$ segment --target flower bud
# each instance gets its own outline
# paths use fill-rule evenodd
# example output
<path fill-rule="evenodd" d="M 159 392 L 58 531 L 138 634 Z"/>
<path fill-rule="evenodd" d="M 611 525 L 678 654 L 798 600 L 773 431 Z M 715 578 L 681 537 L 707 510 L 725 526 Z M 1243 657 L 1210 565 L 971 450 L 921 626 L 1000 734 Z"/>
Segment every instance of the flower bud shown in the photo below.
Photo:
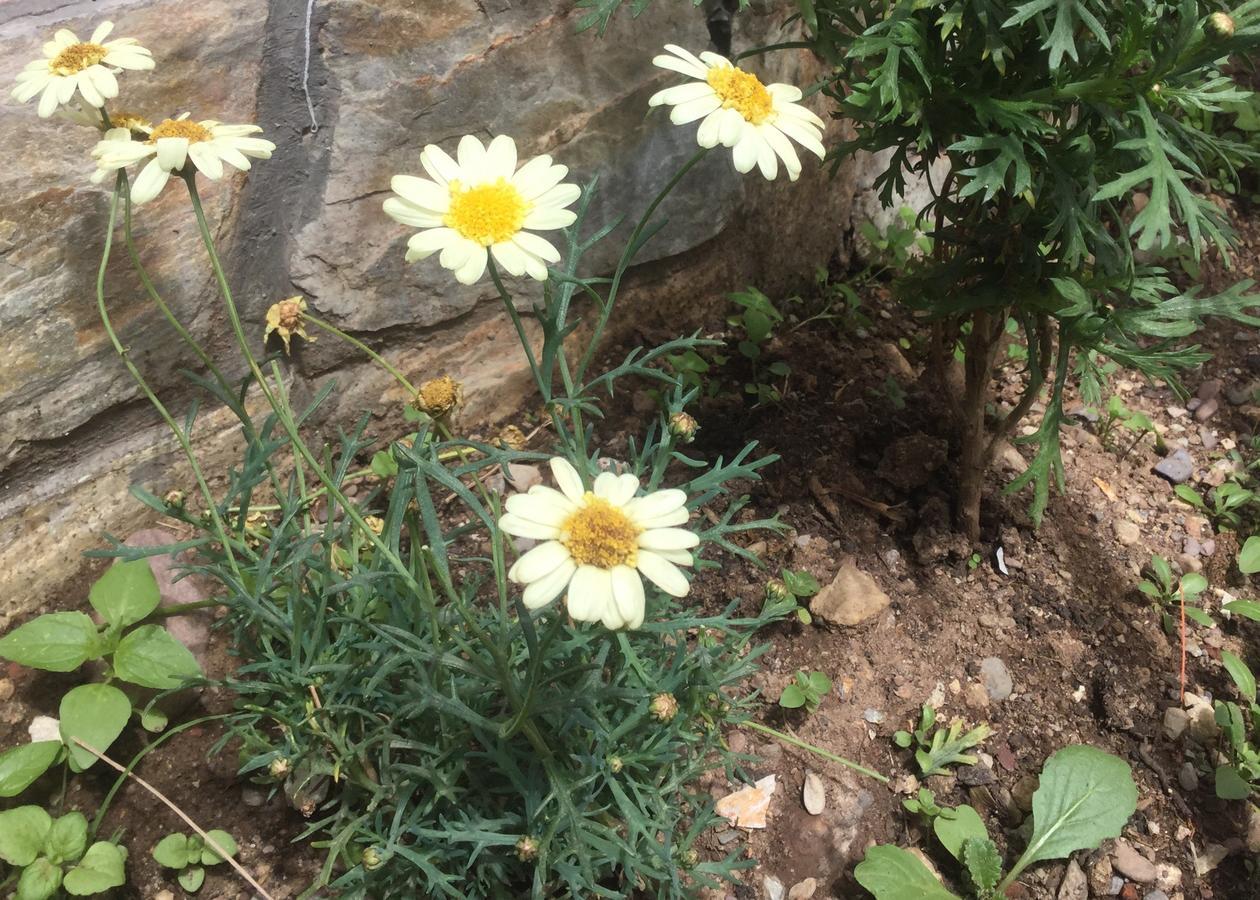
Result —
<path fill-rule="evenodd" d="M 671 415 L 668 421 L 668 427 L 671 434 L 675 436 L 683 443 L 692 443 L 699 426 L 697 422 L 690 414 L 681 411 Z"/>
<path fill-rule="evenodd" d="M 532 837 L 527 835 L 520 838 L 515 846 L 518 859 L 523 862 L 527 862 L 536 858 L 538 851 L 538 846 L 537 841 Z"/>
<path fill-rule="evenodd" d="M 1235 33 L 1235 20 L 1225 12 L 1217 12 L 1210 15 L 1205 22 L 1205 31 L 1209 38 L 1219 41 L 1231 39 Z"/>
<path fill-rule="evenodd" d="M 676 698 L 670 693 L 661 693 L 653 696 L 650 706 L 651 715 L 660 722 L 666 723 L 672 720 L 678 712 L 678 704 Z"/>
<path fill-rule="evenodd" d="M 269 769 L 269 774 L 276 779 L 283 779 L 288 773 L 290 768 L 288 759 L 283 757 L 277 757 L 270 762 Z"/>
<path fill-rule="evenodd" d="M 607 761 L 610 771 L 614 774 L 619 774 L 622 770 L 625 764 L 620 756 L 610 756 Z"/>
<path fill-rule="evenodd" d="M 362 850 L 361 860 L 364 868 L 370 871 L 380 868 L 385 863 L 385 857 L 377 847 L 369 847 Z"/>
<path fill-rule="evenodd" d="M 692 847 L 681 854 L 681 860 L 684 866 L 690 868 L 695 866 L 699 861 L 699 854 L 697 850 Z"/>
<path fill-rule="evenodd" d="M 440 419 L 448 415 L 463 401 L 463 386 L 447 374 L 437 378 L 428 380 L 422 383 L 413 402 L 414 407 L 435 419 Z"/>
<path fill-rule="evenodd" d="M 174 489 L 169 491 L 164 495 L 163 500 L 167 507 L 176 509 L 183 508 L 185 503 L 186 498 L 184 492 L 179 490 Z"/>
<path fill-rule="evenodd" d="M 795 595 L 791 592 L 785 583 L 781 580 L 776 578 L 766 582 L 765 591 L 767 599 L 773 602 L 784 602 L 795 599 Z"/>

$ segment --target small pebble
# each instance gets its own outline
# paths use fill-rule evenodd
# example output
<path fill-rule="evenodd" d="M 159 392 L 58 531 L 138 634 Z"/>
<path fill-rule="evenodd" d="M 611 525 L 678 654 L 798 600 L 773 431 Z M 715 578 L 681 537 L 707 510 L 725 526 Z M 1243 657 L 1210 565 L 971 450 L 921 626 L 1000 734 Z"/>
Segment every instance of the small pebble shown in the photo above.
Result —
<path fill-rule="evenodd" d="M 776 877 L 772 875 L 766 875 L 763 879 L 763 887 L 766 900 L 783 900 L 785 893 L 785 888 L 782 882 Z"/>
<path fill-rule="evenodd" d="M 980 662 L 980 675 L 989 699 L 995 701 L 1001 701 L 1009 698 L 1013 690 L 1013 680 L 1004 662 L 996 657 L 988 657 Z"/>
<path fill-rule="evenodd" d="M 1182 788 L 1188 792 L 1196 792 L 1199 786 L 1199 777 L 1195 768 L 1191 763 L 1187 762 L 1181 766 L 1178 775 L 1178 780 Z"/>
<path fill-rule="evenodd" d="M 789 891 L 787 896 L 788 900 L 810 900 L 814 895 L 817 889 L 817 880 L 811 877 L 795 884 Z"/>
<path fill-rule="evenodd" d="M 878 710 L 873 708 L 868 708 L 864 711 L 863 716 L 864 720 L 872 724 L 881 724 L 885 719 L 885 714 Z"/>

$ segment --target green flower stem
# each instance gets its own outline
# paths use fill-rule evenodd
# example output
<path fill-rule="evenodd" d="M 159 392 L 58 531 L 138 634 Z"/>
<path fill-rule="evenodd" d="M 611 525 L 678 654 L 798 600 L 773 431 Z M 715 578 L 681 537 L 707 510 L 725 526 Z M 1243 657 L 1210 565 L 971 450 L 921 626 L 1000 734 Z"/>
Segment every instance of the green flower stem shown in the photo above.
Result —
<path fill-rule="evenodd" d="M 277 397 L 268 384 L 261 369 L 249 348 L 249 343 L 213 241 L 195 183 L 195 171 L 188 167 L 183 175 L 188 190 L 200 233 L 225 304 L 236 340 L 260 390 L 288 436 L 295 453 L 302 458 L 324 486 L 330 496 L 340 504 L 348 516 L 385 560 L 397 571 L 412 590 L 420 590 L 419 586 L 411 572 L 392 549 L 366 524 L 361 514 L 332 480 L 301 437 L 291 412 Z"/>
<path fill-rule="evenodd" d="M 407 378 L 395 367 L 361 341 L 344 331 L 308 313 L 303 313 L 302 318 L 318 328 L 352 345 L 381 366 L 407 391 L 409 399 L 413 399 L 417 395 L 417 390 Z"/>
<path fill-rule="evenodd" d="M 308 533 L 313 531 L 314 523 L 311 512 L 313 495 L 307 493 L 305 473 L 303 467 L 295 460 L 294 470 L 298 486 L 299 496 L 303 498 L 302 509 L 304 527 Z M 277 393 L 286 409 L 291 409 L 289 398 L 285 390 L 281 373 L 278 362 L 273 359 L 271 365 L 272 374 L 276 384 Z M 277 495 L 281 492 L 277 482 Z"/>
<path fill-rule="evenodd" d="M 536 358 L 524 328 L 523 322 L 513 303 L 511 295 L 507 290 L 503 283 L 492 255 L 490 255 L 487 262 L 490 275 L 494 284 L 514 326 L 525 353 L 535 381 L 543 397 L 544 403 L 550 402 L 551 394 L 550 385 L 544 380 Z"/>
<path fill-rule="evenodd" d="M 610 318 L 614 310 L 621 281 L 636 251 L 640 237 L 659 206 L 689 171 L 707 155 L 709 148 L 700 148 L 670 179 L 649 205 L 635 227 L 625 247 L 610 283 L 607 301 L 601 310 L 588 346 L 574 374 L 576 379 L 580 382 L 591 362 Z"/>
<path fill-rule="evenodd" d="M 811 49 L 815 46 L 813 41 L 786 41 L 752 48 L 744 51 L 732 57 L 731 62 L 736 63 L 744 59 L 757 55 L 789 49 Z"/>
<path fill-rule="evenodd" d="M 751 720 L 740 723 L 740 727 L 748 728 L 764 733 L 790 745 L 803 749 L 828 760 L 845 766 L 885 784 L 889 784 L 889 779 L 883 775 L 859 764 L 801 740 L 789 734 L 774 729 Z"/>
<path fill-rule="evenodd" d="M 96 282 L 97 307 L 99 316 L 113 347 L 133 379 L 177 439 L 188 461 L 211 518 L 215 537 L 220 543 L 234 575 L 239 579 L 241 574 L 215 500 L 187 437 L 180 426 L 157 396 L 131 360 L 128 349 L 124 347 L 114 329 L 105 303 L 104 290 L 105 275 L 111 254 L 120 193 L 130 192 L 125 171 L 119 170 L 111 202 L 106 236 Z"/>

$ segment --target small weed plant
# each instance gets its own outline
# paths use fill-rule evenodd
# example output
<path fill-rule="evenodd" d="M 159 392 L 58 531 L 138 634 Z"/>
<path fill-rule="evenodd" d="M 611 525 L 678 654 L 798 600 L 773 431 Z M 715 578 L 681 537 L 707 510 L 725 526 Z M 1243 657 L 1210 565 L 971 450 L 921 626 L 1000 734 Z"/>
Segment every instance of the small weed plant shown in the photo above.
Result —
<path fill-rule="evenodd" d="M 800 671 L 794 675 L 792 680 L 782 691 L 779 700 L 779 706 L 788 709 L 804 708 L 808 713 L 816 712 L 823 698 L 831 691 L 832 680 L 821 671 L 804 672 Z"/>
<path fill-rule="evenodd" d="M 893 736 L 894 744 L 903 749 L 914 748 L 914 757 L 923 777 L 947 773 L 950 765 L 975 765 L 978 757 L 966 751 L 977 747 L 992 734 L 991 728 L 985 723 L 968 730 L 961 719 L 956 719 L 947 726 L 937 727 L 936 709 L 926 703 L 922 708 L 917 725 L 913 731 L 898 730 Z"/>
<path fill-rule="evenodd" d="M 162 866 L 175 871 L 178 883 L 187 892 L 196 893 L 205 881 L 206 867 L 221 864 L 238 852 L 237 844 L 230 834 L 220 829 L 215 829 L 206 833 L 211 842 L 218 850 L 214 849 L 198 834 L 171 833 L 162 838 L 152 851 L 153 858 Z M 218 851 L 225 852 L 227 856 L 222 856 Z"/>
<path fill-rule="evenodd" d="M 1139 583 L 1138 588 L 1141 593 L 1152 600 L 1155 612 L 1160 615 L 1163 628 L 1170 636 L 1178 631 L 1180 614 L 1198 624 L 1210 627 L 1215 623 L 1212 617 L 1199 605 L 1203 594 L 1208 589 L 1208 581 L 1201 573 L 1189 572 L 1176 579 L 1167 559 L 1157 554 L 1152 556 L 1149 568 L 1149 577 Z"/>

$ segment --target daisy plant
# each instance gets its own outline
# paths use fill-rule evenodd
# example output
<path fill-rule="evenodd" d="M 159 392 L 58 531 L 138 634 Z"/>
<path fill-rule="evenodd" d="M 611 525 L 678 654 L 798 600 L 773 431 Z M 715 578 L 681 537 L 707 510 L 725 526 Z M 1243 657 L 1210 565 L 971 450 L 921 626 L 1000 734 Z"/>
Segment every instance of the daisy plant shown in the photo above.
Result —
<path fill-rule="evenodd" d="M 661 202 L 712 145 L 732 147 L 737 170 L 800 174 L 792 140 L 816 153 L 820 122 L 799 105 L 799 89 L 762 83 L 719 57 L 671 53 L 699 84 L 653 98 L 703 117 L 701 149 L 672 176 L 636 223 L 608 278 L 581 275 L 583 256 L 614 230 L 586 221 L 597 186 L 570 184 L 568 168 L 545 154 L 521 161 L 513 138 L 464 136 L 447 149 L 431 143 L 417 153 L 418 170 L 394 176 L 378 227 L 408 226 L 406 260 L 421 265 L 432 255 L 463 286 L 489 280 L 515 328 L 547 421 L 532 434 L 486 442 L 459 434 L 459 373 L 407 373 L 361 339 L 320 318 L 305 297 L 277 299 L 256 335 L 246 329 L 199 196 L 197 173 L 216 180 L 275 151 L 254 126 L 186 119 L 114 121 L 92 152 L 101 180 L 114 182 L 97 288 L 98 311 L 121 360 L 181 444 L 198 490 L 136 495 L 192 535 L 179 545 L 218 587 L 240 667 L 227 683 L 238 699 L 224 738 L 239 741 L 242 774 L 284 793 L 330 850 L 318 883 L 348 895 L 454 897 L 624 896 L 635 889 L 677 898 L 717 884 L 751 861 L 701 855 L 698 838 L 718 820 L 696 778 L 718 766 L 736 775 L 740 761 L 724 744 L 723 730 L 747 722 L 751 701 L 740 685 L 756 668 L 755 632 L 784 613 L 691 602 L 692 579 L 734 557 L 753 559 L 739 535 L 779 525 L 745 514 L 744 490 L 774 458 L 749 444 L 728 457 L 683 450 L 700 427 L 687 408 L 695 396 L 663 361 L 712 342 L 686 335 L 597 370 L 595 352 L 614 312 L 628 266 L 662 224 L 653 220 Z M 206 371 L 194 383 L 240 418 L 245 456 L 211 485 L 193 446 L 194 415 L 180 422 L 147 383 L 112 324 L 103 289 L 120 212 L 126 249 L 149 298 Z M 131 234 L 133 207 L 154 199 L 175 176 L 182 182 L 246 375 L 234 384 L 173 312 L 145 272 Z M 411 433 L 390 442 L 368 436 L 366 416 L 329 445 L 311 429 L 335 385 L 295 408 L 282 365 L 316 329 L 360 351 L 402 386 Z M 626 380 L 654 382 L 663 397 L 657 418 L 615 458 L 602 449 L 602 401 Z M 541 346 L 532 342 L 502 272 L 521 278 L 534 295 L 524 305 L 542 328 Z M 553 482 L 514 493 L 512 474 L 528 464 L 546 468 Z M 161 550 L 115 546 L 108 553 L 130 560 Z M 282 341 L 272 356 L 254 352 L 273 333 Z M 263 400 L 263 416 L 245 408 L 250 394 Z"/>
<path fill-rule="evenodd" d="M 96 27 L 87 41 L 80 41 L 73 31 L 59 29 L 52 39 L 43 45 L 43 59 L 32 61 L 19 74 L 11 96 L 24 103 L 39 95 L 38 114 L 45 119 L 78 97 L 92 108 L 102 109 L 107 101 L 118 96 L 119 86 L 115 75 L 122 70 L 147 70 L 155 68 L 151 52 L 132 38 L 107 39 L 115 26 L 107 20 Z"/>

